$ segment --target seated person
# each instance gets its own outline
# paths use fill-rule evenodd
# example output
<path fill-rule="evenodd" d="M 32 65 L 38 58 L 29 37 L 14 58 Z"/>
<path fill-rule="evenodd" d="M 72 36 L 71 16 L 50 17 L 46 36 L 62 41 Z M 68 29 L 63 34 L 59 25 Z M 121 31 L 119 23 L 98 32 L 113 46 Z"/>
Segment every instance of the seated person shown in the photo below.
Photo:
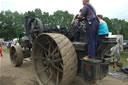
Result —
<path fill-rule="evenodd" d="M 100 22 L 99 25 L 98 32 L 99 38 L 104 38 L 102 37 L 108 36 L 109 32 L 107 24 L 103 19 L 103 16 L 101 15 L 97 15 L 98 18 Z"/>

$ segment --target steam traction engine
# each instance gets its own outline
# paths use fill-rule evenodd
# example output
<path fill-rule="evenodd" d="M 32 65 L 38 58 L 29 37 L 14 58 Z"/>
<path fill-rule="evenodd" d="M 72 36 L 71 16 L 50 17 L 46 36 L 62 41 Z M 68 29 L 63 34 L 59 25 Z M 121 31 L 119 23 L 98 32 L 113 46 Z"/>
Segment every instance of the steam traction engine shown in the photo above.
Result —
<path fill-rule="evenodd" d="M 48 29 L 44 27 L 41 21 L 37 18 L 31 18 L 27 16 L 25 18 L 25 33 L 20 33 L 18 39 L 20 45 L 12 46 L 10 49 L 10 58 L 12 65 L 16 67 L 21 65 L 23 63 L 23 59 L 31 56 L 32 57 L 32 61 L 37 79 L 40 84 L 41 85 L 68 85 L 73 79 L 76 75 L 77 74 L 83 74 L 80 77 L 84 78 L 87 82 L 91 83 L 95 82 L 95 81 L 103 78 L 107 75 L 109 67 L 108 67 L 110 62 L 111 56 L 109 56 L 109 54 L 110 48 L 116 44 L 116 39 L 107 37 L 105 38 L 99 39 L 98 44 L 96 60 L 92 61 L 86 61 L 82 58 L 87 55 L 88 55 L 87 44 L 88 46 L 86 35 L 85 37 L 86 31 L 82 28 L 86 27 L 85 25 L 80 22 L 77 23 L 77 25 L 71 27 L 69 30 L 63 27 L 63 28 Z"/>

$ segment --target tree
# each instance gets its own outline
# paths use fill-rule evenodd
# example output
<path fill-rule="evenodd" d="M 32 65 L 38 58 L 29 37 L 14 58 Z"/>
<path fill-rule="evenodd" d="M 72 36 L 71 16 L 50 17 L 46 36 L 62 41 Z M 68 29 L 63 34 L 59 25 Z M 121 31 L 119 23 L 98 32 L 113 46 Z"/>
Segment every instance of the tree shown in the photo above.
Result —
<path fill-rule="evenodd" d="M 61 11 L 59 10 L 55 12 L 54 13 L 52 17 L 54 24 L 53 22 L 53 27 L 55 25 L 59 25 L 61 27 L 65 27 L 69 29 L 70 27 L 71 29 L 71 22 L 73 18 L 73 15 L 68 13 L 67 11 Z"/>
<path fill-rule="evenodd" d="M 122 29 L 120 30 L 120 34 L 122 34 L 123 35 L 125 40 L 128 40 L 128 22 L 127 22 L 123 20 L 121 26 L 122 24 Z"/>
<path fill-rule="evenodd" d="M 23 20 L 23 14 L 20 14 L 17 12 L 12 13 L 12 12 L 8 10 L 9 11 L 4 11 L 6 12 L 2 11 L 0 14 L 0 21 L 1 19 L 0 23 L 1 21 L 0 26 L 0 36 L 4 38 L 6 39 L 4 40 L 10 40 L 16 37 L 17 32 L 23 31 L 23 27 L 24 29 L 23 24 L 24 20 L 23 22 L 24 18 Z"/>
<path fill-rule="evenodd" d="M 110 32 L 114 31 L 112 29 L 112 23 L 110 19 L 106 17 L 102 18 L 105 20 L 108 26 Z"/>
<path fill-rule="evenodd" d="M 61 27 L 67 27 L 65 28 L 70 29 L 71 27 L 71 22 L 73 18 L 73 14 L 68 13 L 67 11 L 63 11 L 59 10 L 55 12 L 51 15 L 47 12 L 43 12 L 39 9 L 35 9 L 34 11 L 29 11 L 24 14 L 20 13 L 16 12 L 18 11 L 12 12 L 8 10 L 9 11 L 1 11 L 0 14 L 0 37 L 2 38 L 6 38 L 4 39 L 9 40 L 15 38 L 17 33 L 25 31 L 24 28 L 25 30 L 24 23 L 24 15 L 30 16 L 34 18 L 36 18 L 36 17 L 40 19 L 41 20 L 44 27 L 44 28 L 49 29 L 57 28 L 56 27 L 58 24 Z M 124 20 L 120 20 L 116 18 L 112 19 L 110 19 L 107 17 L 102 18 L 107 22 L 110 33 L 111 31 L 112 33 L 118 35 L 116 34 L 123 35 L 124 37 L 124 39 L 128 39 L 128 22 Z"/>

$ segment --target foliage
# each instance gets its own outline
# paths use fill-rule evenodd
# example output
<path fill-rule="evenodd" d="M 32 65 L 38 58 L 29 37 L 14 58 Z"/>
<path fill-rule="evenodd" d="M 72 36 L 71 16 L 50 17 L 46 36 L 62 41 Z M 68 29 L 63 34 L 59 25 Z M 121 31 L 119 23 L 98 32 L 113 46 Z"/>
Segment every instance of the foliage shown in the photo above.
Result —
<path fill-rule="evenodd" d="M 24 20 L 23 16 L 24 18 L 23 14 L 20 14 L 17 12 L 12 13 L 12 12 L 8 10 L 8 11 L 3 12 L 3 10 L 0 14 L 0 37 L 5 38 L 5 40 L 9 40 L 15 37 L 17 32 L 25 30 L 24 29 L 24 24 L 23 26 Z"/>
<path fill-rule="evenodd" d="M 67 27 L 65 28 L 70 29 L 71 27 L 71 22 L 73 18 L 73 14 L 68 13 L 67 11 L 63 11 L 59 10 L 53 13 L 54 14 L 50 14 L 47 12 L 43 12 L 39 9 L 34 9 L 36 10 L 26 12 L 26 13 L 23 14 L 21 13 L 16 12 L 18 11 L 12 12 L 8 10 L 9 11 L 1 11 L 0 14 L 0 36 L 1 38 L 5 38 L 5 40 L 9 40 L 15 38 L 17 33 L 25 31 L 24 30 L 24 15 L 27 15 L 32 17 L 36 17 L 40 19 L 41 19 L 42 22 L 44 27 L 48 29 L 55 28 L 56 28 L 57 25 L 61 27 Z M 107 18 L 109 17 L 104 17 L 104 19 L 107 23 L 109 28 L 109 32 L 110 31 L 114 34 L 120 34 L 124 36 L 125 37 L 123 38 L 128 40 L 128 22 L 127 22 L 124 20 L 120 20 L 116 18 L 112 19 Z"/>
<path fill-rule="evenodd" d="M 128 56 L 128 52 L 123 51 L 121 54 L 121 58 L 120 61 L 123 65 L 124 66 L 128 65 L 128 60 L 127 62 Z M 114 68 L 111 66 L 110 65 L 110 69 L 114 69 L 117 70 L 121 68 L 118 67 Z"/>
<path fill-rule="evenodd" d="M 116 18 L 112 19 L 110 19 L 106 17 L 102 18 L 107 22 L 108 26 L 110 32 L 112 32 L 112 34 L 119 35 L 123 35 L 125 40 L 128 40 L 128 22 L 127 22 L 124 20 L 120 20 Z"/>

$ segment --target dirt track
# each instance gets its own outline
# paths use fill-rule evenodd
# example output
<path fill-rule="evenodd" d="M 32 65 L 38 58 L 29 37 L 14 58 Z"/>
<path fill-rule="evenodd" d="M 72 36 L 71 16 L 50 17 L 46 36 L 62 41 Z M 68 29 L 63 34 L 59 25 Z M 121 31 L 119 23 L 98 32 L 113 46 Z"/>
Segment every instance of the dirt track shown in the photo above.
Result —
<path fill-rule="evenodd" d="M 7 53 L 3 53 L 4 56 L 1 58 L 0 59 L 0 85 L 39 85 L 35 78 L 34 73 L 31 62 L 28 58 L 27 61 L 24 61 L 22 66 L 17 68 L 16 68 L 12 66 L 11 66 L 9 58 L 9 55 Z M 107 76 L 107 77 L 102 80 L 103 81 L 97 81 L 99 82 L 95 85 L 115 85 L 113 84 L 118 85 L 128 85 L 128 81 L 124 81 L 114 78 L 113 78 L 109 76 Z M 78 77 L 76 77 L 72 84 L 73 85 L 89 85 L 86 83 Z"/>

